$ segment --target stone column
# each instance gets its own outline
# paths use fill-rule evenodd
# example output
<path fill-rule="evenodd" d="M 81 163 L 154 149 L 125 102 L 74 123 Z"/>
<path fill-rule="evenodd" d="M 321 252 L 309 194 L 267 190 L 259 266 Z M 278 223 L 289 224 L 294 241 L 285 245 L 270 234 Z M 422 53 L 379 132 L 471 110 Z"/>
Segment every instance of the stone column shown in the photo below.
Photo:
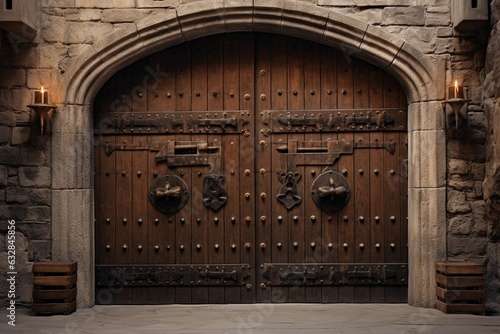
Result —
<path fill-rule="evenodd" d="M 78 295 L 77 302 L 79 308 L 94 306 L 94 230 L 93 157 L 93 141 L 91 112 L 89 106 L 80 106 L 70 105 L 65 107 L 60 106 L 53 121 L 52 142 L 52 241 L 52 257 L 54 261 L 78 261 Z"/>

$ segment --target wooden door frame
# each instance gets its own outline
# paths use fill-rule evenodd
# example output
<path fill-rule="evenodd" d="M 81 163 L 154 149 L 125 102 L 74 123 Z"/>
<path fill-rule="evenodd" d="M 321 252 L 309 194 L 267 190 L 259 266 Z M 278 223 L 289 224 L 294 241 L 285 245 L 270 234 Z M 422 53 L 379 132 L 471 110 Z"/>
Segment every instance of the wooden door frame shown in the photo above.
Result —
<path fill-rule="evenodd" d="M 103 83 L 121 68 L 154 52 L 196 38 L 229 31 L 247 31 L 281 33 L 313 41 L 342 50 L 347 57 L 355 56 L 382 67 L 394 76 L 406 91 L 409 104 L 409 253 L 409 305 L 434 307 L 435 298 L 434 261 L 446 260 L 446 160 L 445 155 L 446 141 L 443 116 L 439 111 L 445 96 L 446 73 L 443 59 L 427 56 L 405 41 L 397 39 L 383 29 L 311 4 L 301 3 L 283 7 L 283 3 L 270 1 L 263 4 L 230 3 L 223 8 L 215 8 L 216 3 L 187 4 L 178 6 L 176 11 L 151 16 L 123 28 L 103 38 L 76 58 L 66 70 L 53 91 L 55 101 L 59 106 L 57 116 L 53 119 L 51 140 L 52 192 L 52 248 L 53 260 L 74 260 L 79 262 L 78 307 L 94 306 L 94 260 L 93 140 L 93 100 Z M 200 22 L 204 22 L 204 28 L 200 30 Z M 82 242 L 74 242 L 76 236 Z"/>

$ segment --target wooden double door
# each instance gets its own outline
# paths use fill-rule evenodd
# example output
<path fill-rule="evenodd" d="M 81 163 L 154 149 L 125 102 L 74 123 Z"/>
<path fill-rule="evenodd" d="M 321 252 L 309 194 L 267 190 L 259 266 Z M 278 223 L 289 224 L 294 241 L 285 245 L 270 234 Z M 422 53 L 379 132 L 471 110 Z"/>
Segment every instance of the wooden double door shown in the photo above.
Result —
<path fill-rule="evenodd" d="M 203 38 L 153 54 L 118 72 L 102 88 L 95 101 L 95 204 L 96 303 L 101 304 L 237 303 L 269 302 L 404 302 L 407 296 L 407 105 L 404 92 L 395 80 L 382 70 L 349 54 L 311 42 L 271 34 L 233 33 Z"/>

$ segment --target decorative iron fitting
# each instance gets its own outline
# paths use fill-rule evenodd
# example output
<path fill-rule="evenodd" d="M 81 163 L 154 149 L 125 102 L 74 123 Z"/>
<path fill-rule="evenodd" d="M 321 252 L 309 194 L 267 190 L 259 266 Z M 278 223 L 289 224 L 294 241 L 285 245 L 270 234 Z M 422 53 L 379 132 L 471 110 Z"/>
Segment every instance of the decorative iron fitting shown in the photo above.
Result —
<path fill-rule="evenodd" d="M 123 266 L 105 265 L 97 266 L 96 271 L 96 285 L 103 287 L 155 287 L 178 286 L 244 286 L 250 283 L 250 266 L 246 264 L 218 265 L 198 264 L 200 265 L 169 265 L 165 266 L 159 265 L 129 265 Z"/>

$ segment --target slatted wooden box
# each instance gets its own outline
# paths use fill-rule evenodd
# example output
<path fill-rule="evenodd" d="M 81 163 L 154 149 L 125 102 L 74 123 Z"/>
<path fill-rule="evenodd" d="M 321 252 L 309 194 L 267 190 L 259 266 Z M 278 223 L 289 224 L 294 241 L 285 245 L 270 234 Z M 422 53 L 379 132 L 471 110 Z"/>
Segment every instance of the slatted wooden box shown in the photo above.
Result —
<path fill-rule="evenodd" d="M 484 265 L 475 263 L 463 262 L 435 262 L 436 274 L 436 284 L 437 282 L 436 293 L 437 297 L 436 308 L 445 313 L 454 313 L 477 314 L 484 315 L 485 311 L 484 298 L 485 298 L 484 285 L 484 276 L 485 270 Z"/>
<path fill-rule="evenodd" d="M 76 310 L 77 282 L 77 262 L 42 262 L 33 264 L 33 298 L 32 311 L 34 315 L 53 314 L 63 314 L 68 315 Z"/>

